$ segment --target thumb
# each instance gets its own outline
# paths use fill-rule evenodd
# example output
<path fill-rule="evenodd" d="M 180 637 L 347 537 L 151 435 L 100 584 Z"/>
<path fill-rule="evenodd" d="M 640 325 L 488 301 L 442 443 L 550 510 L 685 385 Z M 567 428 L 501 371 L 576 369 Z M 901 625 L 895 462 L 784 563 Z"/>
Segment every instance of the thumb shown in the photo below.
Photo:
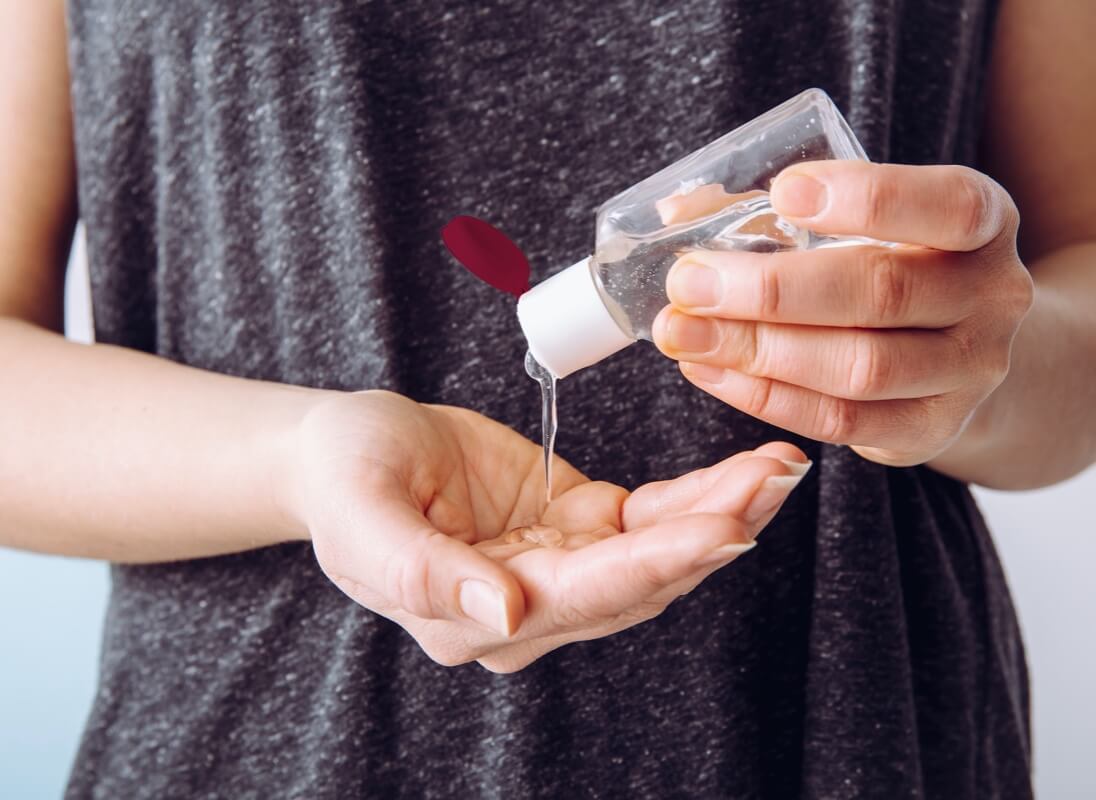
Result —
<path fill-rule="evenodd" d="M 377 588 L 389 602 L 415 616 L 426 619 L 471 620 L 504 637 L 511 637 L 519 626 L 524 615 L 525 601 L 523 589 L 510 571 L 478 550 L 433 528 L 422 514 L 405 503 L 382 510 L 374 541 L 374 551 L 381 560 L 376 566 Z"/>

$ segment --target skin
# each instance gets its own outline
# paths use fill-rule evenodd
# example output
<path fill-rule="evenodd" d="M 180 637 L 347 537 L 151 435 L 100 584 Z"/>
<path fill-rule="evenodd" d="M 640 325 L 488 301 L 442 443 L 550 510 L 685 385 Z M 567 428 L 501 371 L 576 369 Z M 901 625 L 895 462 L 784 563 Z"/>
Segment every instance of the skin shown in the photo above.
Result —
<path fill-rule="evenodd" d="M 789 467 L 780 460 L 804 460 L 793 446 L 777 442 L 667 482 L 648 484 L 632 493 L 609 483 L 591 481 L 561 459 L 555 466 L 557 496 L 545 506 L 540 449 L 506 427 L 471 411 L 443 406 L 423 406 L 394 393 L 370 392 L 335 397 L 313 410 L 303 426 L 294 516 L 304 520 L 324 573 L 351 598 L 402 625 L 438 663 L 453 665 L 473 659 L 493 671 L 509 672 L 568 642 L 605 636 L 656 616 L 673 600 L 752 547 L 754 537 L 773 516 L 797 478 L 780 478 L 763 489 L 767 477 L 788 475 Z M 462 581 L 471 579 L 497 586 L 507 601 L 470 626 L 460 606 Z M 562 531 L 564 546 L 548 548 L 528 542 L 507 543 L 504 533 L 535 521 Z"/>
<path fill-rule="evenodd" d="M 443 406 L 425 406 L 389 392 L 332 393 L 213 374 L 119 347 L 74 344 L 61 337 L 63 270 L 75 220 L 75 178 L 62 2 L 0 1 L 0 115 L 15 124 L 0 126 L 0 446 L 0 545 L 131 563 L 211 556 L 297 540 L 311 541 L 322 569 L 349 597 L 405 627 L 430 657 L 447 666 L 474 661 L 493 671 L 510 672 L 569 642 L 602 637 L 651 618 L 710 574 L 749 550 L 807 467 L 801 450 L 776 442 L 669 481 L 644 485 L 633 492 L 583 476 L 560 459 L 555 465 L 557 498 L 545 506 L 540 446 L 475 412 Z M 506 531 L 535 521 L 560 531 L 562 547 L 505 542 Z"/>
<path fill-rule="evenodd" d="M 1096 359 L 1096 221 L 1096 153 L 1089 141 L 1096 119 L 1090 84 L 1096 76 L 1096 55 L 1086 38 L 1096 27 L 1096 5 L 1058 1 L 1004 3 L 997 31 L 990 85 L 983 168 L 1000 179 L 960 166 L 904 166 L 835 161 L 789 166 L 772 184 L 771 199 L 776 212 L 819 233 L 865 236 L 906 245 L 898 248 L 863 247 L 761 255 L 731 252 L 686 252 L 669 272 L 667 290 L 672 304 L 656 320 L 653 339 L 665 354 L 680 361 L 683 375 L 698 387 L 742 411 L 814 439 L 849 445 L 867 459 L 894 466 L 926 464 L 959 479 L 1005 490 L 1050 485 L 1087 468 L 1096 458 L 1096 371 L 1085 367 Z"/>
<path fill-rule="evenodd" d="M 350 597 L 404 626 L 429 655 L 445 665 L 475 660 L 491 670 L 514 671 L 567 642 L 603 636 L 649 618 L 746 549 L 792 488 L 804 455 L 790 445 L 775 443 L 699 471 L 634 491 L 590 480 L 560 461 L 558 499 L 541 507 L 540 447 L 470 410 L 421 405 L 387 392 L 331 393 L 216 375 L 116 347 L 68 343 L 60 336 L 63 269 L 75 217 L 75 187 L 62 4 L 0 0 L 0 114 L 19 123 L 0 127 L 0 442 L 0 544 L 33 550 L 133 562 L 193 558 L 310 538 L 324 572 Z M 958 436 L 938 454 L 918 453 L 907 442 L 855 441 L 868 457 L 904 459 L 923 456 L 945 470 L 1004 482 L 1000 455 L 1023 445 L 998 430 L 1009 413 L 1029 427 L 1045 474 L 1064 475 L 1092 455 L 1079 444 L 1092 431 L 1078 422 L 1070 404 L 1093 387 L 1074 367 L 1093 341 L 1082 308 L 1074 299 L 1085 238 L 1040 254 L 1034 305 L 1015 338 L 1013 368 L 1020 388 L 1004 392 L 1013 374 L 974 409 L 1001 405 L 992 420 L 963 429 L 992 431 L 963 452 Z M 987 318 L 995 341 L 1007 336 L 1007 319 L 1022 315 L 1025 294 L 1018 267 L 987 223 L 984 262 L 1009 275 L 1009 311 Z M 1039 154 L 1070 152 L 1067 132 L 1054 128 L 996 142 L 1002 164 Z M 504 541 L 508 527 L 538 521 L 561 530 L 567 545 L 558 549 Z M 916 242 L 910 231 L 936 232 L 924 203 L 898 221 L 880 214 L 858 218 L 905 234 L 882 237 Z M 1048 87 L 1045 107 L 1033 87 L 1013 124 L 1030 126 L 1035 111 L 1080 114 Z M 1075 24 L 1076 12 L 1054 4 L 1037 22 L 1048 36 Z M 1000 371 L 1000 346 L 968 352 L 967 372 Z M 1081 202 L 1075 234 L 1096 217 L 1078 190 L 1063 195 L 1063 208 Z M 1029 358 L 1022 342 L 1033 318 L 1061 337 L 1037 337 Z M 952 261 L 924 246 L 917 251 L 928 276 Z M 971 279 L 969 286 L 985 305 L 996 305 L 998 286 Z M 1074 58 L 1081 65 L 1088 56 L 1065 46 L 1021 58 Z M 921 421 L 943 442 L 946 417 L 929 415 Z M 902 192 L 931 178 L 915 169 L 898 181 Z M 752 322 L 707 312 L 690 316 L 728 325 Z M 843 183 L 830 190 L 849 194 L 840 207 L 866 208 Z M 1022 149 L 1052 133 L 1056 147 Z M 1013 194 L 1044 185 L 1018 178 Z M 818 259 L 803 267 L 821 275 L 827 267 Z M 873 309 L 869 302 L 852 317 L 862 322 Z M 1049 291 L 1060 305 L 1046 305 L 1038 296 Z M 1019 30 L 1032 21 L 1012 10 Z M 1073 380 L 1073 395 L 1056 387 Z"/>

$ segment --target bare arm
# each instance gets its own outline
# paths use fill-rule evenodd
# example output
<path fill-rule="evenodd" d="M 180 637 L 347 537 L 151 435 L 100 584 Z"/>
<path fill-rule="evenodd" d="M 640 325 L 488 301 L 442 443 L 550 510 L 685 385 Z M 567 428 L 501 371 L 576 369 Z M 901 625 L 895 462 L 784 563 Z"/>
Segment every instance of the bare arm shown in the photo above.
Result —
<path fill-rule="evenodd" d="M 1019 249 L 1035 281 L 1035 300 L 1014 341 L 1011 370 L 1004 381 L 979 409 L 963 436 L 931 465 L 953 476 L 994 487 L 1020 489 L 1052 484 L 1079 472 L 1096 461 L 1096 153 L 1091 136 L 1096 127 L 1096 52 L 1090 39 L 1096 28 L 1096 5 L 1063 0 L 1007 0 L 1000 11 L 992 65 L 985 138 L 984 169 L 1009 190 L 1020 211 Z"/>
<path fill-rule="evenodd" d="M 303 534 L 278 509 L 272 471 L 291 427 L 318 392 L 217 376 L 116 347 L 71 344 L 60 337 L 64 269 L 75 218 L 75 182 L 63 2 L 0 2 L 0 144 L 0 504 L 0 545 L 134 562 L 216 554 L 266 544 Z"/>
<path fill-rule="evenodd" d="M 121 561 L 154 561 L 213 555 L 271 544 L 305 535 L 280 510 L 278 501 L 284 494 L 277 466 L 287 463 L 295 425 L 311 406 L 317 391 L 218 376 L 118 347 L 74 344 L 29 323 L 0 318 L 0 441 L 0 544 L 18 548 Z"/>

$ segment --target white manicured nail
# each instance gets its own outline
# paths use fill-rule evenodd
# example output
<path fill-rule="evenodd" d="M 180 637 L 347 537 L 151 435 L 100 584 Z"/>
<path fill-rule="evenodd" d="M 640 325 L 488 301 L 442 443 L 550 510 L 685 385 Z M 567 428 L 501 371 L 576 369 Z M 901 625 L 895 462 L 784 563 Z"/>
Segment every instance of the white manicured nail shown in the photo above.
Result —
<path fill-rule="evenodd" d="M 726 562 L 733 559 L 755 547 L 757 542 L 752 542 L 729 544 L 718 547 L 711 551 L 696 562 L 698 568 Z"/>
<path fill-rule="evenodd" d="M 813 461 L 800 462 L 780 459 L 782 463 L 786 465 L 791 471 L 792 475 L 801 476 L 805 475 L 813 465 Z"/>
<path fill-rule="evenodd" d="M 747 523 L 754 524 L 759 522 L 778 508 L 788 495 L 802 479 L 803 475 L 782 475 L 767 477 L 762 483 L 749 504 L 744 514 L 744 518 Z"/>

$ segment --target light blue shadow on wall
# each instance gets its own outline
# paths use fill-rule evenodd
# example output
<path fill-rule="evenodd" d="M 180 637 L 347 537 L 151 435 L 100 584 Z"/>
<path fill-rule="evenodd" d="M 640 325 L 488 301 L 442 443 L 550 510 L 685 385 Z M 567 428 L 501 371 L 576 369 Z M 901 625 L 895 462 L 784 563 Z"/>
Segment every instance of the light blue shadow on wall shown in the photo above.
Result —
<path fill-rule="evenodd" d="M 0 548 L 0 798 L 19 800 L 55 800 L 61 796 L 95 692 L 101 631 L 109 583 L 106 563 L 37 555 Z"/>

